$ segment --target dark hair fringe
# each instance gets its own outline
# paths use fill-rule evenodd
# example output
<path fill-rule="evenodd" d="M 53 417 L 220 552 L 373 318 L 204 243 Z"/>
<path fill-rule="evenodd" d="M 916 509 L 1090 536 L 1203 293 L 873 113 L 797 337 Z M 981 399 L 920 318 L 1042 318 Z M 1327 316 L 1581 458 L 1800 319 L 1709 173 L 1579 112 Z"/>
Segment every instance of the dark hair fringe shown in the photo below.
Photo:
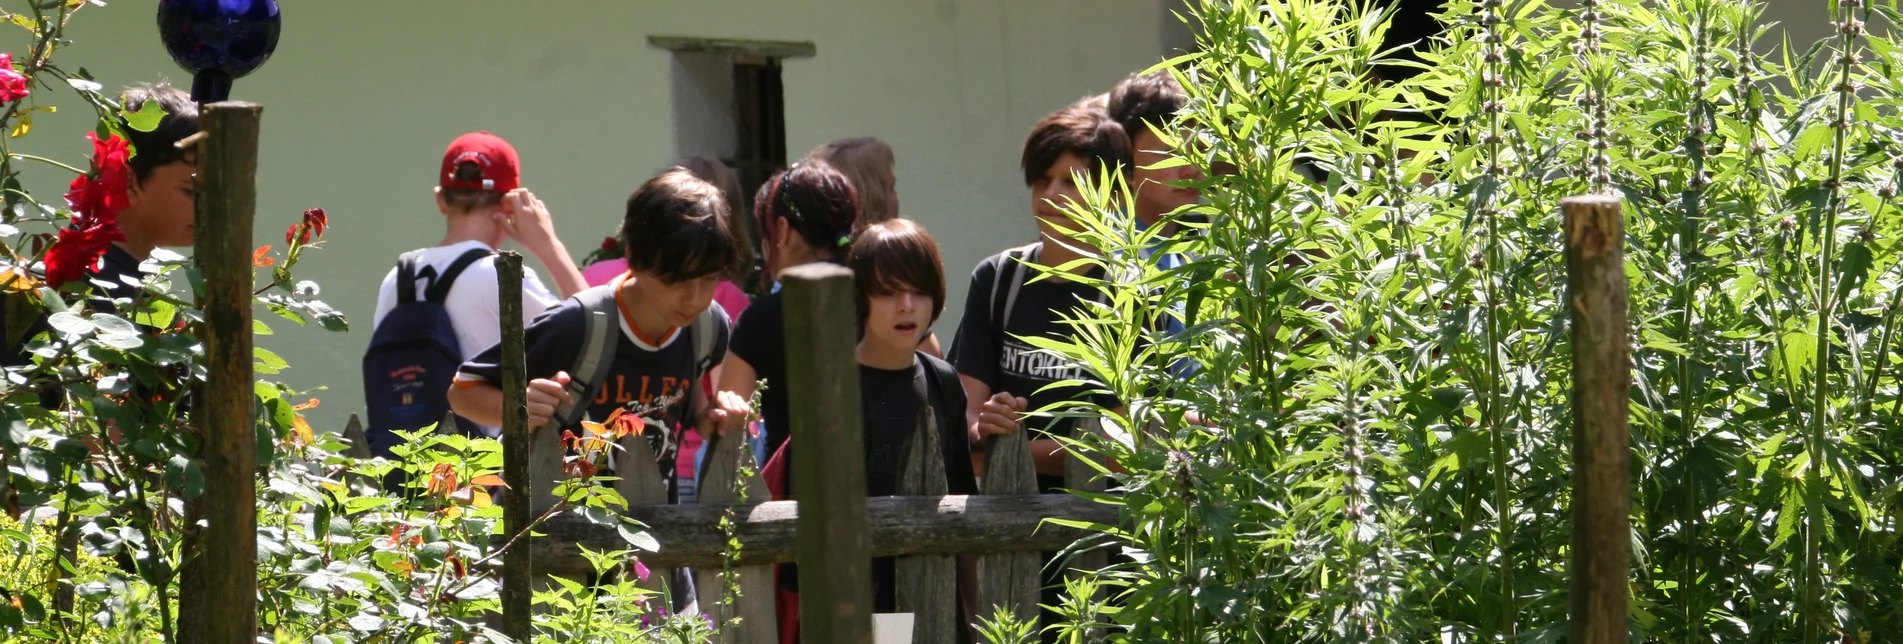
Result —
<path fill-rule="evenodd" d="M 1168 70 L 1157 70 L 1146 74 L 1133 74 L 1118 83 L 1109 93 L 1107 109 L 1109 116 L 1121 126 L 1132 141 L 1153 126 L 1160 128 L 1166 126 L 1188 102 L 1187 94 Z"/>
<path fill-rule="evenodd" d="M 1118 168 L 1126 175 L 1131 172 L 1134 163 L 1129 135 L 1105 111 L 1080 104 L 1061 109 L 1037 122 L 1022 149 L 1021 164 L 1026 186 L 1035 184 L 1066 153 L 1074 154 L 1091 163 L 1092 169 L 1099 172 L 1109 168 Z"/>
<path fill-rule="evenodd" d="M 480 208 L 494 207 L 501 204 L 504 195 L 499 192 L 474 189 L 452 188 L 441 188 L 441 195 L 445 203 L 453 211 L 467 213 Z M 472 161 L 465 161 L 457 165 L 453 177 L 460 182 L 475 182 L 483 179 L 483 171 L 480 165 Z"/>
<path fill-rule="evenodd" d="M 936 322 L 942 314 L 946 303 L 946 282 L 941 254 L 937 242 L 924 227 L 908 219 L 894 218 L 869 225 L 854 237 L 846 263 L 854 272 L 855 299 L 861 324 L 865 322 L 872 297 L 893 293 L 901 288 L 911 288 L 933 297 L 932 322 Z"/>
<path fill-rule="evenodd" d="M 136 180 L 142 182 L 158 167 L 181 161 L 196 164 L 195 151 L 175 148 L 177 142 L 200 131 L 198 107 L 187 92 L 162 82 L 154 84 L 141 84 L 129 86 L 121 92 L 120 107 L 127 112 L 138 112 L 148 100 L 156 101 L 164 114 L 155 129 L 150 132 L 142 132 L 132 129 L 121 119 L 119 124 L 129 142 L 136 150 L 136 154 L 127 162 Z"/>
<path fill-rule="evenodd" d="M 631 269 L 650 275 L 671 284 L 715 274 L 727 275 L 739 260 L 739 244 L 726 220 L 730 216 L 726 199 L 720 189 L 683 168 L 676 167 L 646 181 L 629 198 L 621 230 L 626 259 Z"/>

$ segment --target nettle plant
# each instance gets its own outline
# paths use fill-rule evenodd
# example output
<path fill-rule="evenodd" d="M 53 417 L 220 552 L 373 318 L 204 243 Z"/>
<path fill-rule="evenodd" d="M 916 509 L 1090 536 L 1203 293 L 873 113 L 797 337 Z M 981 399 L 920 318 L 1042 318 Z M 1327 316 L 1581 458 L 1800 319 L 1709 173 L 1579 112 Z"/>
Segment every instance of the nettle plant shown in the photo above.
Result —
<path fill-rule="evenodd" d="M 1898 184 L 1903 175 L 1903 47 L 1871 25 L 1898 22 L 1894 0 L 1838 0 L 1810 5 L 1832 16 L 1834 35 L 1809 47 L 1769 41 L 1761 5 L 1734 0 L 1585 0 L 1564 9 L 1536 0 L 1449 0 L 1440 18 L 1447 27 L 1410 64 L 1381 49 L 1386 17 L 1354 3 L 1321 0 L 1201 1 L 1199 51 L 1170 64 L 1192 99 L 1178 124 L 1160 133 L 1182 162 L 1202 169 L 1204 203 L 1171 216 L 1188 231 L 1158 250 L 1191 256 L 1185 267 L 1161 272 L 1139 252 L 1157 241 L 1116 214 L 1128 191 L 1112 176 L 1076 207 L 1080 239 L 1095 248 L 1108 298 L 1073 320 L 1079 340 L 1044 347 L 1093 368 L 1104 388 L 1130 403 L 1127 417 L 1109 416 L 1116 440 L 1085 440 L 1122 463 L 1124 527 L 1101 529 L 1135 559 L 1101 576 L 1121 597 L 1107 630 L 1128 641 L 1559 641 L 1566 632 L 1571 468 L 1570 345 L 1558 200 L 1575 194 L 1614 193 L 1624 200 L 1632 327 L 1633 527 L 1632 630 L 1640 639 L 1682 641 L 1874 641 L 1903 627 L 1903 546 L 1897 539 L 1903 476 L 1903 397 L 1898 310 L 1903 291 Z M 1166 336 L 1145 321 L 1181 315 L 1188 331 Z M 1177 355 L 1192 355 L 1202 368 L 1185 380 L 1168 369 Z M 1107 413 L 1081 406 L 1056 413 Z"/>

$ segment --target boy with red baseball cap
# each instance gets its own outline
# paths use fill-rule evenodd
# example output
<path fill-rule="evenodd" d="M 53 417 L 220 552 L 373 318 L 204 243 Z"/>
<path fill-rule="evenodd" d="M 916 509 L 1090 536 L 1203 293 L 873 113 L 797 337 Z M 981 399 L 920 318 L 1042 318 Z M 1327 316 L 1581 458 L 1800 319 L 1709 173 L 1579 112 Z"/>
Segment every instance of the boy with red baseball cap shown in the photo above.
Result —
<path fill-rule="evenodd" d="M 549 292 L 533 270 L 524 267 L 523 312 L 530 320 L 550 306 L 586 287 L 583 277 L 554 231 L 551 216 L 543 203 L 520 185 L 519 161 L 515 149 L 504 139 L 483 131 L 458 136 L 445 151 L 437 178 L 436 203 L 447 230 L 439 245 L 404 253 L 381 284 L 375 318 L 376 334 L 364 360 L 366 400 L 371 421 L 367 432 L 373 451 L 384 455 L 397 441 L 390 431 L 419 429 L 441 421 L 448 409 L 444 391 L 458 364 L 500 341 L 500 315 L 494 253 L 505 240 L 512 239 L 548 270 L 559 294 Z M 498 435 L 497 429 L 463 422 L 462 432 Z"/>

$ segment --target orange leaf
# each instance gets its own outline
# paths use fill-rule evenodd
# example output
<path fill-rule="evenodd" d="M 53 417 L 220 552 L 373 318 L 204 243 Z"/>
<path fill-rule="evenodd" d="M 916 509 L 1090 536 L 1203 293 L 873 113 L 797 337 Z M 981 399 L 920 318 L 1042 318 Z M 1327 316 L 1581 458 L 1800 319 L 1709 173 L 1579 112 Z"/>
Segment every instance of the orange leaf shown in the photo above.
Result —
<path fill-rule="evenodd" d="M 498 475 L 490 474 L 476 477 L 469 483 L 474 486 L 504 486 L 507 484 Z"/>
<path fill-rule="evenodd" d="M 294 411 L 302 411 L 312 409 L 318 407 L 320 404 L 320 400 L 316 398 L 312 398 L 306 402 L 294 406 Z"/>
<path fill-rule="evenodd" d="M 10 267 L 4 271 L 0 271 L 0 293 L 9 294 L 29 291 L 38 287 L 39 283 L 29 274 L 18 267 Z"/>
<path fill-rule="evenodd" d="M 255 267 L 264 268 L 275 266 L 275 259 L 267 256 L 271 249 L 269 245 L 259 247 L 254 251 L 253 262 Z"/>
<path fill-rule="evenodd" d="M 446 496 L 453 492 L 457 487 L 458 477 L 452 465 L 445 463 L 438 463 L 433 468 L 430 479 L 426 488 L 426 494 L 434 495 L 438 494 Z"/>
<path fill-rule="evenodd" d="M 490 507 L 493 503 L 491 496 L 485 489 L 472 487 L 471 490 L 470 506 L 478 509 Z"/>
<path fill-rule="evenodd" d="M 298 415 L 294 417 L 294 435 L 299 445 L 310 445 L 315 443 L 314 431 L 302 415 Z"/>

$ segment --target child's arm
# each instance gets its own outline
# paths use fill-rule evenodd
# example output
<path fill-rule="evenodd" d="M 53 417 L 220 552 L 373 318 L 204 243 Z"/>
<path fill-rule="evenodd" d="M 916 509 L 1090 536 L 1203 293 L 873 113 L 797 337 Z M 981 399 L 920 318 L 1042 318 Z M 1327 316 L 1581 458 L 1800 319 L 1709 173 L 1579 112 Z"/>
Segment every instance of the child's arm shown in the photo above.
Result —
<path fill-rule="evenodd" d="M 711 405 L 704 404 L 705 401 L 696 401 L 696 406 L 700 408 L 695 415 L 698 420 L 698 429 L 704 437 L 719 436 L 743 426 L 752 412 L 750 402 L 758 387 L 758 375 L 753 366 L 729 351 L 718 370 L 720 374 L 717 393 Z"/>
<path fill-rule="evenodd" d="M 448 392 L 449 403 L 456 414 L 477 424 L 494 427 L 503 425 L 503 391 L 495 385 L 486 381 L 458 380 Z M 566 372 L 560 372 L 552 379 L 535 379 L 530 382 L 527 391 L 530 431 L 546 426 L 559 407 L 572 401 L 572 397 L 565 388 L 570 379 Z"/>
<path fill-rule="evenodd" d="M 588 287 L 580 270 L 575 264 L 554 230 L 552 219 L 545 205 L 528 190 L 520 188 L 504 196 L 505 225 L 511 237 L 544 265 L 562 298 L 567 298 Z"/>

